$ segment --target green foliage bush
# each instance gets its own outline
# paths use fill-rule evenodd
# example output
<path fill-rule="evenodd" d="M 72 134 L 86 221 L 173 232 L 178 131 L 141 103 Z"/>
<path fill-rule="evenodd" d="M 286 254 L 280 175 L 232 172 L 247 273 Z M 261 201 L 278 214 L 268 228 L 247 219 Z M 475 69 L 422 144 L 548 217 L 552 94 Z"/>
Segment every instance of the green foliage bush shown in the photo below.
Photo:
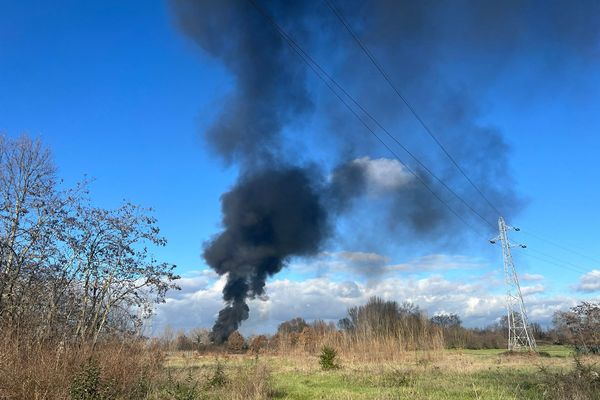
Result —
<path fill-rule="evenodd" d="M 207 382 L 207 386 L 211 388 L 215 388 L 224 386 L 227 382 L 227 378 L 225 374 L 223 365 L 217 361 L 212 374 L 209 378 Z"/>
<path fill-rule="evenodd" d="M 165 391 L 170 395 L 173 400 L 196 400 L 200 399 L 201 394 L 198 388 L 198 384 L 192 377 L 190 372 L 187 378 L 183 381 L 176 381 L 169 375 L 168 389 Z"/>
<path fill-rule="evenodd" d="M 337 369 L 340 367 L 336 360 L 337 356 L 337 351 L 329 346 L 323 346 L 319 358 L 319 364 L 323 370 L 328 370 Z"/>
<path fill-rule="evenodd" d="M 574 357 L 574 368 L 566 372 L 552 372 L 545 368 L 540 368 L 544 378 L 543 386 L 545 398 L 552 400 L 577 400 L 581 399 L 600 400 L 600 369 L 594 364 L 589 364 L 583 363 L 579 357 Z"/>
<path fill-rule="evenodd" d="M 111 393 L 111 382 L 103 383 L 101 379 L 101 369 L 95 360 L 90 359 L 73 378 L 70 389 L 70 396 L 71 400 L 109 400 L 115 398 Z"/>

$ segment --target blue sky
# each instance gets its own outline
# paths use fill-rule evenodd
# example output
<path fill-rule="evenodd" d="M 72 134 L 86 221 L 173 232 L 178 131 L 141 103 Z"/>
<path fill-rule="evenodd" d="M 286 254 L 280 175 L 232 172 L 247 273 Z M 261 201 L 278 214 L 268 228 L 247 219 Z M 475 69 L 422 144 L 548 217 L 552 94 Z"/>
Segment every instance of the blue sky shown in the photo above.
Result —
<path fill-rule="evenodd" d="M 195 325 L 209 325 L 219 306 L 219 280 L 206 269 L 201 257 L 202 243 L 219 231 L 220 195 L 232 185 L 238 172 L 209 153 L 201 134 L 221 108 L 223 96 L 234 86 L 231 77 L 219 62 L 198 50 L 176 27 L 166 1 L 129 2 L 30 1 L 2 2 L 0 8 L 0 132 L 12 137 L 24 133 L 42 138 L 52 150 L 60 175 L 70 184 L 86 174 L 96 179 L 91 193 L 98 206 L 115 207 L 123 198 L 154 208 L 169 246 L 156 252 L 161 258 L 177 264 L 187 286 L 167 304 L 158 321 L 187 329 Z M 576 299 L 599 298 L 600 276 L 590 271 L 600 269 L 590 258 L 581 257 L 526 234 L 531 232 L 600 261 L 597 227 L 600 223 L 600 169 L 597 165 L 600 148 L 600 51 L 582 58 L 538 60 L 534 56 L 517 58 L 470 93 L 479 105 L 479 121 L 498 127 L 512 148 L 510 163 L 518 192 L 529 201 L 514 223 L 524 230 L 513 239 L 527 243 L 530 249 L 573 264 L 564 267 L 516 255 L 517 267 L 530 278 L 522 284 L 533 289 L 527 298 L 540 311 L 532 317 L 547 321 L 555 308 L 570 306 Z M 481 325 L 496 318 L 502 291 L 500 249 L 482 241 L 450 249 L 422 248 L 413 254 L 407 249 L 381 254 L 368 268 L 382 268 L 402 264 L 376 278 L 353 270 L 351 260 L 340 252 L 368 253 L 339 245 L 317 259 L 294 261 L 288 270 L 269 281 L 270 301 L 255 300 L 248 330 L 263 331 L 295 312 L 308 318 L 335 318 L 345 307 L 374 294 L 387 293 L 394 299 L 404 295 L 431 311 L 459 311 L 479 297 L 490 313 L 471 318 L 472 325 Z M 463 65 L 459 56 L 447 56 L 449 81 L 468 87 L 471 78 L 481 82 L 487 69 Z M 290 309 L 283 294 L 287 291 L 308 297 L 303 306 Z M 322 316 L 312 310 L 325 300 L 335 305 Z M 467 297 L 446 298 L 451 288 L 463 288 Z M 584 274 L 589 273 L 587 291 L 576 290 Z M 381 148 L 364 156 L 389 157 Z M 335 297 L 336 291 L 361 294 Z M 424 268 L 410 267 L 424 263 L 437 265 Z M 382 81 L 379 90 L 387 90 Z M 166 316 L 183 315 L 169 320 Z"/>

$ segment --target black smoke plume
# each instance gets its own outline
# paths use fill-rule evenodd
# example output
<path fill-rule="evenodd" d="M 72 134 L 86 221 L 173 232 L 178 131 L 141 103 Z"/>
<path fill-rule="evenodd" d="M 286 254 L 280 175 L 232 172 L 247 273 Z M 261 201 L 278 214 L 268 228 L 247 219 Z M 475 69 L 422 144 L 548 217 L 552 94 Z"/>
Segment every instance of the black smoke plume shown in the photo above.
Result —
<path fill-rule="evenodd" d="M 321 197 L 322 190 L 314 180 L 312 169 L 289 166 L 280 167 L 264 170 L 242 177 L 233 189 L 222 196 L 222 206 L 224 231 L 205 248 L 204 256 L 209 266 L 220 275 L 227 275 L 227 281 L 223 291 L 223 297 L 228 305 L 221 311 L 212 331 L 213 340 L 220 343 L 227 339 L 232 332 L 237 329 L 240 322 L 248 318 L 248 307 L 245 299 L 263 295 L 266 279 L 280 271 L 290 256 L 309 256 L 318 252 L 329 231 L 328 213 Z"/>
<path fill-rule="evenodd" d="M 471 212 L 401 150 L 404 161 L 422 179 L 410 179 L 373 191 L 373 164 L 355 162 L 363 157 L 382 158 L 381 146 L 312 74 L 253 3 L 266 11 L 351 92 L 368 109 L 442 179 L 493 224 L 498 216 L 462 178 L 388 87 L 323 1 L 227 0 L 171 0 L 171 4 L 178 26 L 205 54 L 218 60 L 232 76 L 235 89 L 226 97 L 220 114 L 204 133 L 208 146 L 224 160 L 241 168 L 237 184 L 222 197 L 223 231 L 205 246 L 204 257 L 212 269 L 228 278 L 223 293 L 226 304 L 213 328 L 213 340 L 221 343 L 250 315 L 246 299 L 264 295 L 265 280 L 279 271 L 291 257 L 314 255 L 335 230 L 338 213 L 364 216 L 354 233 L 367 232 L 370 240 L 381 242 L 400 230 L 404 244 L 417 237 L 435 243 L 466 229 L 422 184 L 423 180 L 462 216 Z M 509 168 L 510 149 L 497 129 L 481 124 L 479 106 L 474 99 L 515 61 L 539 65 L 545 74 L 561 68 L 557 60 L 598 57 L 599 1 L 572 2 L 499 0 L 482 2 L 389 0 L 373 1 L 334 1 L 365 43 L 418 110 L 425 110 L 422 116 L 477 186 L 508 218 L 522 207 Z M 451 70 L 468 70 L 469 82 L 456 82 Z M 325 158 L 315 156 L 315 150 L 325 152 L 327 161 L 321 168 L 306 167 Z M 386 200 L 373 200 L 372 192 Z"/>
<path fill-rule="evenodd" d="M 173 5 L 181 28 L 204 50 L 221 61 L 235 78 L 236 90 L 225 99 L 222 113 L 205 133 L 208 144 L 229 163 L 241 162 L 244 169 L 253 169 L 260 165 L 279 162 L 280 132 L 286 124 L 311 110 L 312 104 L 304 84 L 305 70 L 298 62 L 290 64 L 293 55 L 287 44 L 281 40 L 271 25 L 262 18 L 248 1 L 226 0 L 174 0 Z M 283 15 L 303 15 L 303 2 L 272 2 L 276 8 L 284 10 Z"/>

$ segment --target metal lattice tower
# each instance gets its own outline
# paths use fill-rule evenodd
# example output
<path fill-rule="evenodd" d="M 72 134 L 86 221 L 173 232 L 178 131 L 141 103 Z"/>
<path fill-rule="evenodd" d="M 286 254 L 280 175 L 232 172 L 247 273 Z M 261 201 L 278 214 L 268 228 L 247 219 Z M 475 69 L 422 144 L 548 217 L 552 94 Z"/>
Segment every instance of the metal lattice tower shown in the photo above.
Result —
<path fill-rule="evenodd" d="M 499 236 L 491 241 L 493 244 L 500 240 L 502 245 L 506 288 L 506 298 L 508 333 L 508 351 L 523 350 L 536 351 L 536 343 L 528 324 L 528 320 L 526 311 L 522 296 L 518 278 L 511 254 L 511 247 L 518 247 L 525 248 L 525 245 L 511 243 L 508 238 L 507 230 L 512 230 L 519 231 L 519 228 L 515 228 L 507 225 L 501 216 L 498 221 L 499 229 Z"/>

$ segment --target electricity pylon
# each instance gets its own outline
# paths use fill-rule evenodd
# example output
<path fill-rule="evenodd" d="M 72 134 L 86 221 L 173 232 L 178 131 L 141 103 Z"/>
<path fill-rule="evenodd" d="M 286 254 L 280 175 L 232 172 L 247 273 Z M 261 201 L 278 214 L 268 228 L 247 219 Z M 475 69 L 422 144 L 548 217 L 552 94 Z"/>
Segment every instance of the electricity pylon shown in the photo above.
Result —
<path fill-rule="evenodd" d="M 511 351 L 524 349 L 531 351 L 536 351 L 536 343 L 529 326 L 518 278 L 511 254 L 511 247 L 518 247 L 524 248 L 527 246 L 520 244 L 515 244 L 509 241 L 508 236 L 508 230 L 520 231 L 516 228 L 507 225 L 501 216 L 498 221 L 499 229 L 499 236 L 489 241 L 494 244 L 499 240 L 502 244 L 506 290 L 507 324 L 508 322 L 508 350 Z"/>

